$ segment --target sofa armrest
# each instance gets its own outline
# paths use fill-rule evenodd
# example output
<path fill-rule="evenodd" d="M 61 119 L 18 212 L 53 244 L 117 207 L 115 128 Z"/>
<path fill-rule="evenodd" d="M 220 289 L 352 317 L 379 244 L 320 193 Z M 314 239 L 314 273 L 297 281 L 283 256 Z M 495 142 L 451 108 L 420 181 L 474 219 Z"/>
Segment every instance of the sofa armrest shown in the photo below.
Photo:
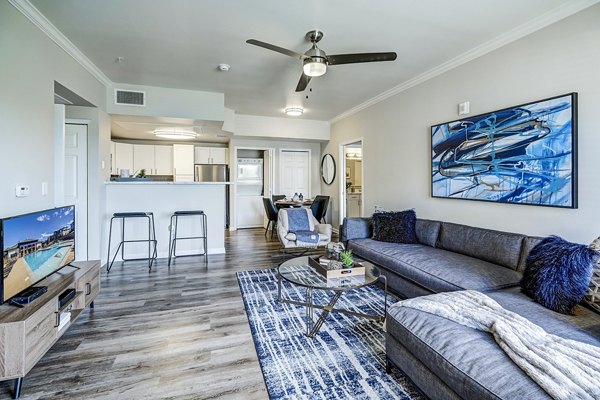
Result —
<path fill-rule="evenodd" d="M 343 243 L 347 243 L 348 240 L 355 239 L 369 238 L 372 237 L 372 227 L 371 218 L 366 218 L 362 217 L 360 218 L 345 218 L 340 232 L 340 239 Z"/>

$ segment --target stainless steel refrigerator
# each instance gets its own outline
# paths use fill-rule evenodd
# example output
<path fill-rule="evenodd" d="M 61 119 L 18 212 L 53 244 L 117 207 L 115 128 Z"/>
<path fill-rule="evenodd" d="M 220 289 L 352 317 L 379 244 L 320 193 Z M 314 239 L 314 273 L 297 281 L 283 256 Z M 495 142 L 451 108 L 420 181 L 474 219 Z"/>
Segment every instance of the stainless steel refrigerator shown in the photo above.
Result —
<path fill-rule="evenodd" d="M 194 180 L 197 182 L 229 182 L 229 170 L 227 165 L 207 164 L 196 164 L 195 167 Z M 229 210 L 229 187 L 225 187 L 225 191 L 226 195 L 224 199 L 226 203 L 225 207 L 225 227 L 228 228 L 230 223 Z"/>

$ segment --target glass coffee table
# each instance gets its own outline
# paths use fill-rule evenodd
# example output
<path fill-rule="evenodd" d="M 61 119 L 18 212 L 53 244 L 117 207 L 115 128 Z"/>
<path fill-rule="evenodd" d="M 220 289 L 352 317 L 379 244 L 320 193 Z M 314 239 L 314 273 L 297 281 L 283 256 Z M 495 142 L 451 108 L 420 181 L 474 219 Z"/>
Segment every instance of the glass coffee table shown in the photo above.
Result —
<path fill-rule="evenodd" d="M 327 279 L 308 264 L 308 256 L 292 258 L 278 266 L 278 302 L 306 306 L 306 336 L 315 337 L 328 315 L 332 312 L 337 312 L 384 322 L 387 309 L 387 278 L 382 275 L 377 267 L 368 261 L 359 261 L 365 268 L 365 275 Z M 380 278 L 384 284 L 384 298 L 383 313 L 379 315 L 371 315 L 349 310 L 334 308 L 335 304 L 345 292 L 375 284 Z M 292 284 L 307 288 L 305 302 L 293 300 L 283 297 L 282 292 L 282 279 Z M 313 293 L 314 289 L 335 292 L 327 305 L 314 304 Z M 315 308 L 323 310 L 315 322 L 313 316 Z"/>

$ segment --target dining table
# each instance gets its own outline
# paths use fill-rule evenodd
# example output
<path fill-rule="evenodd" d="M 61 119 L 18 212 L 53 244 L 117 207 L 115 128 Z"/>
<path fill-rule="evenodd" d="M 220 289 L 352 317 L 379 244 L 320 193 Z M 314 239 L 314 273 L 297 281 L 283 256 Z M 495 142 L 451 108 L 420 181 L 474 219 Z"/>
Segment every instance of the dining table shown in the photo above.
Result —
<path fill-rule="evenodd" d="M 277 208 L 290 208 L 305 207 L 309 207 L 312 205 L 313 201 L 312 199 L 306 199 L 302 201 L 287 200 L 285 199 L 283 200 L 279 200 L 275 202 L 274 203 Z"/>

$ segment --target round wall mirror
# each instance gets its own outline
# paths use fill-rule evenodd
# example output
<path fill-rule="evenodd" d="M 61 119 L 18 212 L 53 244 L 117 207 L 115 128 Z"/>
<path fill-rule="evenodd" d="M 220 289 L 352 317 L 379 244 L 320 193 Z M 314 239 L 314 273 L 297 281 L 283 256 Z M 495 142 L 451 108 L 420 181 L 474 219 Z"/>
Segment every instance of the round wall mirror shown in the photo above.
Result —
<path fill-rule="evenodd" d="M 321 175 L 323 180 L 326 185 L 331 185 L 335 179 L 336 173 L 336 164 L 334 159 L 331 154 L 325 154 L 322 159 L 321 166 Z"/>

